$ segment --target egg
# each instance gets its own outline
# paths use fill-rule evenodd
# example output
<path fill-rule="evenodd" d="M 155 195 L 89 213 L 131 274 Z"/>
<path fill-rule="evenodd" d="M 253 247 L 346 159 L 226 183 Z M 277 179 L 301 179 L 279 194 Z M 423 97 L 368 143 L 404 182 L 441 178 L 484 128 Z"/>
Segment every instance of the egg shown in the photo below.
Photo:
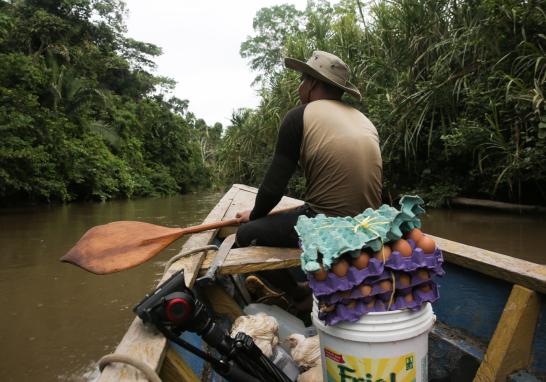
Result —
<path fill-rule="evenodd" d="M 341 277 L 342 277 L 346 276 L 349 270 L 349 264 L 346 260 L 342 259 L 341 259 L 332 266 L 332 271 L 336 276 Z"/>
<path fill-rule="evenodd" d="M 402 255 L 400 256 L 408 257 L 412 255 L 412 249 L 410 245 L 406 240 L 402 239 L 395 241 L 392 245 L 392 250 L 398 252 Z"/>
<path fill-rule="evenodd" d="M 373 254 L 373 257 L 378 260 L 382 262 L 384 260 L 388 260 L 392 252 L 391 247 L 387 245 L 384 245 L 381 250 L 378 251 Z"/>
<path fill-rule="evenodd" d="M 430 275 L 428 271 L 425 269 L 420 269 L 419 271 L 418 269 L 417 276 L 422 280 L 428 280 L 430 279 Z"/>
<path fill-rule="evenodd" d="M 422 249 L 424 253 L 429 254 L 433 253 L 435 251 L 436 247 L 436 243 L 430 238 L 424 235 L 423 236 L 416 244 L 417 246 L 418 247 Z"/>
<path fill-rule="evenodd" d="M 346 307 L 350 309 L 354 309 L 356 306 L 356 300 L 354 300 L 350 301 L 350 302 L 346 304 Z"/>
<path fill-rule="evenodd" d="M 359 270 L 363 269 L 367 267 L 370 259 L 370 257 L 367 253 L 362 251 L 363 252 L 360 252 L 359 256 L 353 259 L 352 261 L 352 265 Z"/>
<path fill-rule="evenodd" d="M 385 291 L 391 291 L 392 289 L 392 281 L 388 280 L 384 280 L 379 283 L 380 288 L 381 288 Z"/>
<path fill-rule="evenodd" d="M 320 312 L 327 313 L 334 311 L 336 308 L 336 306 L 334 305 L 330 305 L 329 305 L 324 304 L 319 307 Z"/>
<path fill-rule="evenodd" d="M 370 308 L 374 308 L 375 304 L 375 299 L 373 298 L 367 303 L 367 307 Z"/>
<path fill-rule="evenodd" d="M 426 284 L 421 286 L 420 285 L 419 290 L 426 293 L 431 291 L 432 289 L 430 285 L 428 284 Z"/>
<path fill-rule="evenodd" d="M 410 275 L 403 273 L 399 275 L 399 282 L 401 287 L 406 287 L 410 286 L 411 282 L 411 280 Z"/>
<path fill-rule="evenodd" d="M 415 228 L 406 233 L 405 238 L 413 240 L 415 242 L 419 241 L 423 236 L 423 232 L 419 229 L 417 228 Z"/>
<path fill-rule="evenodd" d="M 320 264 L 320 269 L 312 274 L 317 281 L 325 281 L 327 278 L 328 272 L 324 270 L 324 268 L 322 264 Z"/>
<path fill-rule="evenodd" d="M 404 296 L 404 300 L 409 303 L 409 302 L 413 302 L 414 300 L 413 295 L 410 293 L 408 293 L 408 294 Z"/>
<path fill-rule="evenodd" d="M 358 288 L 363 297 L 366 297 L 370 295 L 372 291 L 372 287 L 369 285 L 361 284 Z"/>

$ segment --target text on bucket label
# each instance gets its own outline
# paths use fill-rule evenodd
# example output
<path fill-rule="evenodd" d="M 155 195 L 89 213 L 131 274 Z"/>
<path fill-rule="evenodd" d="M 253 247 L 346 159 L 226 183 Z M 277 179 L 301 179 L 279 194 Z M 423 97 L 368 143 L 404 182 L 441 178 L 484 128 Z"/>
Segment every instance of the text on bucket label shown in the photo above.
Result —
<path fill-rule="evenodd" d="M 391 358 L 363 358 L 337 352 L 329 348 L 324 348 L 328 382 L 416 382 L 416 357 L 414 353 L 410 353 Z"/>

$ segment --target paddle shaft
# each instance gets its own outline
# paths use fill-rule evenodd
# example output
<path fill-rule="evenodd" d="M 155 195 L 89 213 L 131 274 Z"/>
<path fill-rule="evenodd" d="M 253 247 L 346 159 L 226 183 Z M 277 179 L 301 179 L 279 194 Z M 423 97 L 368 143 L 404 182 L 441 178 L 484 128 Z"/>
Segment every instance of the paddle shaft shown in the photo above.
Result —
<path fill-rule="evenodd" d="M 180 234 L 181 235 L 196 233 L 209 230 L 226 227 L 239 225 L 238 218 L 234 218 L 228 220 L 209 223 L 183 228 L 181 229 Z"/>
<path fill-rule="evenodd" d="M 236 226 L 240 224 L 237 217 L 232 219 L 225 220 L 193 226 L 185 228 L 182 228 L 180 232 L 180 236 L 187 234 L 196 233 L 209 230 L 214 229 L 232 226 Z M 290 207 L 281 209 L 273 210 L 268 215 L 275 215 L 281 213 L 287 212 L 299 207 L 300 206 Z"/>
<path fill-rule="evenodd" d="M 173 242 L 185 235 L 190 234 L 197 233 L 209 230 L 232 226 L 236 226 L 240 224 L 238 218 L 233 218 L 228 220 L 223 220 L 184 228 L 180 228 L 180 230 L 161 236 L 144 240 L 141 244 L 144 244 L 165 238 L 165 239 L 169 238 L 172 240 L 169 242 Z M 301 206 L 297 206 L 273 210 L 267 215 L 274 215 L 290 211 Z"/>

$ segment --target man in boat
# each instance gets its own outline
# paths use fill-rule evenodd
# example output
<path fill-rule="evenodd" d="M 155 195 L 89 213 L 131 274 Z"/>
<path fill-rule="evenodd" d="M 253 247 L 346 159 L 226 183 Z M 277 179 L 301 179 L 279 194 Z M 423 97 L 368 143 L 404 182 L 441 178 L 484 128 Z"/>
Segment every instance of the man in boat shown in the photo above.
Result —
<path fill-rule="evenodd" d="M 381 202 L 382 178 L 382 163 L 377 130 L 367 117 L 358 110 L 342 102 L 341 98 L 344 92 L 360 101 L 361 95 L 357 88 L 348 81 L 350 69 L 338 56 L 322 51 L 315 51 L 306 63 L 289 57 L 285 59 L 285 66 L 301 73 L 301 82 L 298 89 L 301 104 L 288 112 L 280 125 L 274 156 L 257 194 L 253 209 L 236 214 L 241 225 L 237 233 L 237 243 L 240 247 L 253 245 L 283 247 L 298 247 L 298 237 L 294 227 L 300 215 L 313 217 L 320 212 L 328 216 L 355 216 L 369 207 L 378 208 Z M 299 163 L 306 181 L 305 205 L 288 212 L 267 216 L 283 196 L 289 180 Z"/>
<path fill-rule="evenodd" d="M 344 91 L 360 101 L 361 96 L 357 88 L 348 82 L 349 68 L 340 58 L 327 52 L 315 51 L 307 63 L 291 58 L 285 58 L 285 66 L 303 73 L 298 90 L 301 104 L 288 112 L 280 126 L 274 155 L 270 166 L 260 187 L 252 210 L 238 213 L 237 217 L 242 224 L 237 233 L 237 242 L 239 246 L 259 245 L 263 246 L 298 247 L 298 238 L 294 228 L 299 215 L 313 216 L 320 212 L 330 216 L 354 216 L 369 207 L 378 208 L 381 202 L 382 176 L 382 162 L 377 131 L 369 119 L 356 109 L 341 102 Z M 272 216 L 266 216 L 277 204 L 283 196 L 290 178 L 299 163 L 306 179 L 305 205 L 292 211 Z"/>

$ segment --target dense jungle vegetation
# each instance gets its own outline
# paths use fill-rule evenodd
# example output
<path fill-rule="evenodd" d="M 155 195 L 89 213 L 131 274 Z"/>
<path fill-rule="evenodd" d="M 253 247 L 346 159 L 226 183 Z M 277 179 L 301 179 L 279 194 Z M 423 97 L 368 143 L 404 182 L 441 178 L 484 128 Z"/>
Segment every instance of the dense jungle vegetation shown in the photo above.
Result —
<path fill-rule="evenodd" d="M 353 69 L 351 81 L 362 91 L 362 102 L 345 99 L 372 119 L 380 134 L 384 165 L 385 196 L 387 200 L 406 192 L 418 192 L 433 204 L 455 195 L 461 195 L 527 203 L 546 204 L 546 106 L 543 95 L 546 78 L 546 12 L 543 0 L 377 0 L 371 3 L 354 0 L 310 2 L 303 12 L 287 4 L 259 10 L 254 20 L 254 34 L 242 42 L 240 53 L 256 73 L 255 86 L 260 90 L 261 102 L 256 109 L 239 109 L 222 135 L 222 125 L 209 126 L 188 110 L 188 102 L 168 96 L 174 85 L 171 80 L 151 74 L 159 47 L 124 36 L 124 3 L 118 0 L 0 0 L 0 200 L 65 201 L 160 195 L 237 182 L 258 186 L 270 161 L 279 125 L 285 113 L 297 103 L 298 73 L 283 68 L 282 57 L 289 56 L 305 60 L 316 48 L 339 55 Z M 289 192 L 300 196 L 304 186 L 302 177 L 294 177 Z"/>
<path fill-rule="evenodd" d="M 352 81 L 362 91 L 363 101 L 357 104 L 350 98 L 345 99 L 365 113 L 375 124 L 380 134 L 384 165 L 385 196 L 387 200 L 405 192 L 417 192 L 433 203 L 439 203 L 449 196 L 461 195 L 527 203 L 546 204 L 546 105 L 544 101 L 544 86 L 546 78 L 546 10 L 544 1 L 490 0 L 379 0 L 374 2 L 342 1 L 334 5 L 324 1 L 314 2 L 301 12 L 289 5 L 260 9 L 254 20 L 255 34 L 242 43 L 241 51 L 257 74 L 256 81 L 261 87 L 261 105 L 253 110 L 242 110 L 235 116 L 224 138 L 220 154 L 223 174 L 231 181 L 258 184 L 266 168 L 280 120 L 286 111 L 297 103 L 298 74 L 282 68 L 283 55 L 306 60 L 316 48 L 338 54 L 353 70 Z M 302 179 L 291 184 L 292 191 L 298 193 L 302 188 Z"/>
<path fill-rule="evenodd" d="M 203 138 L 210 142 L 219 141 L 222 126 L 209 126 L 188 111 L 188 102 L 165 96 L 174 85 L 171 80 L 150 74 L 154 66 L 153 58 L 162 53 L 159 47 L 124 37 L 124 4 L 116 0 L 47 0 L 0 1 L 0 198 L 3 202 L 20 201 L 41 201 L 102 200 L 111 198 L 168 194 L 209 185 L 212 172 L 203 159 L 208 150 Z"/>

